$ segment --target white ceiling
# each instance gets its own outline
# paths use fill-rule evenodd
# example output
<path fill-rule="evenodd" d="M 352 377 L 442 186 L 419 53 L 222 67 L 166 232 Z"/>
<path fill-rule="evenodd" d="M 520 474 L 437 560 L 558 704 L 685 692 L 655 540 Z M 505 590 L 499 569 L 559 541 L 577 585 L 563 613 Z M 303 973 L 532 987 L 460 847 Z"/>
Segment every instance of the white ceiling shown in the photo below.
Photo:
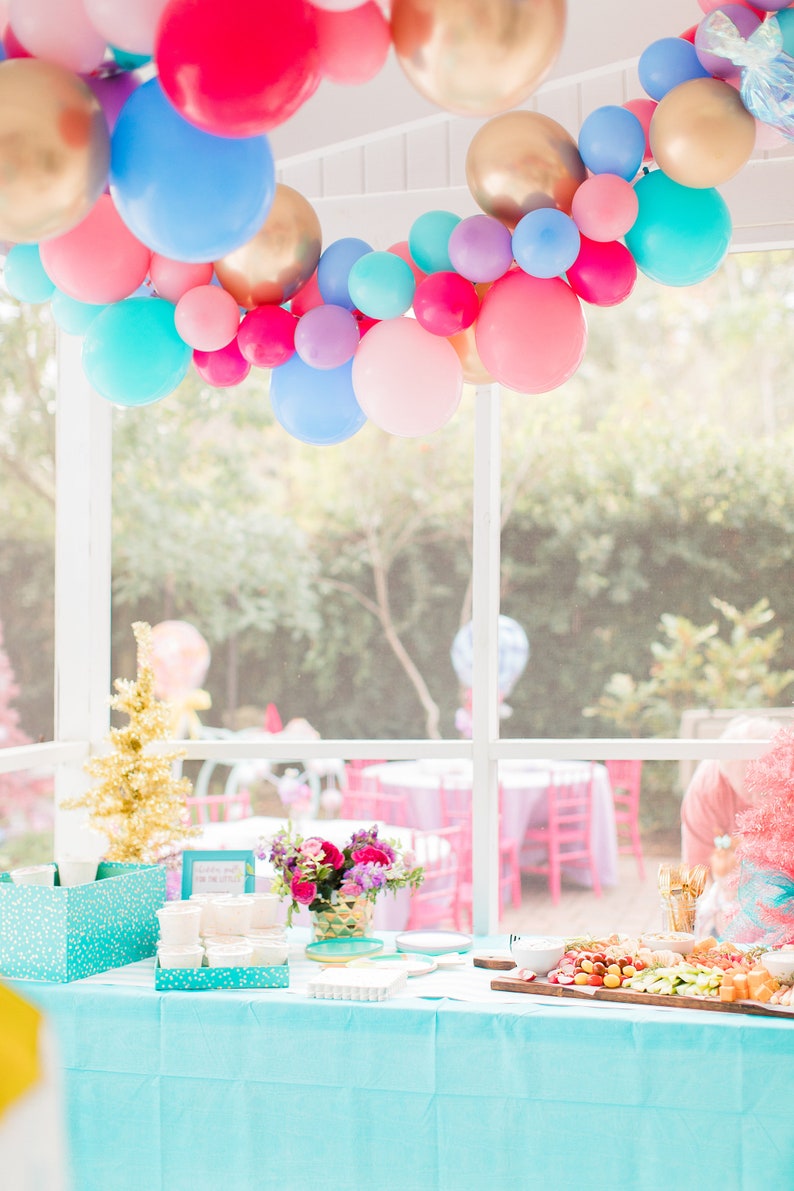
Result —
<path fill-rule="evenodd" d="M 450 115 L 424 99 L 409 83 L 392 52 L 384 69 L 367 85 L 346 87 L 325 83 L 293 118 L 270 135 L 281 181 L 297 189 L 312 202 L 322 223 L 324 244 L 342 236 L 358 236 L 379 250 L 407 237 L 412 223 L 422 212 L 442 208 L 464 216 L 478 212 L 465 183 L 465 155 L 472 137 L 485 120 Z M 565 41 L 559 59 L 544 85 L 522 106 L 554 118 L 575 138 L 584 118 L 597 107 L 645 96 L 636 76 L 636 63 L 644 48 L 660 37 L 677 36 L 704 16 L 695 0 L 569 0 Z M 770 153 L 757 153 L 740 174 L 720 188 L 731 210 L 734 226 L 732 249 L 794 247 L 794 143 Z"/>

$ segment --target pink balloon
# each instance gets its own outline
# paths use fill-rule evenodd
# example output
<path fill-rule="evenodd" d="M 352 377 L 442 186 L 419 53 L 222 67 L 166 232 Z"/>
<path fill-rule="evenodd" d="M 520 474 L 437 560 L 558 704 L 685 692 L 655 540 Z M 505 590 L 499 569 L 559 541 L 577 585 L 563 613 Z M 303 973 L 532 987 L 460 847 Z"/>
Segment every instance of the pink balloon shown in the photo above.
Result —
<path fill-rule="evenodd" d="M 538 279 L 519 270 L 509 273 L 494 283 L 485 296 L 476 325 L 475 338 L 477 350 L 485 370 L 499 382 L 520 393 L 543 393 L 558 387 L 574 374 L 582 360 L 587 338 L 586 323 L 579 299 L 570 287 L 560 278 Z"/>
<path fill-rule="evenodd" d="M 479 214 L 461 220 L 454 228 L 449 239 L 448 252 L 453 268 L 465 278 L 476 283 L 494 281 L 508 271 L 513 262 L 511 231 L 497 219 L 484 214 Z"/>
<path fill-rule="evenodd" d="M 214 352 L 226 346 L 236 337 L 239 324 L 239 309 L 235 300 L 228 292 L 216 285 L 209 284 L 192 288 L 180 298 L 175 308 L 175 324 L 177 332 L 184 341 L 195 349 L 207 352 Z"/>
<path fill-rule="evenodd" d="M 708 14 L 716 9 L 724 6 L 725 0 L 698 0 L 698 3 L 703 13 Z M 757 3 L 752 5 L 745 0 L 734 0 L 734 2 L 745 8 L 756 8 L 760 9 L 763 7 L 761 3 Z M 781 7 L 786 7 L 784 3 Z"/>
<path fill-rule="evenodd" d="M 618 241 L 608 242 L 597 242 L 582 235 L 579 255 L 574 263 L 567 271 L 566 275 L 573 290 L 584 300 L 592 304 L 606 307 L 616 305 L 625 300 L 633 290 L 637 277 L 637 265 L 627 247 Z"/>
<path fill-rule="evenodd" d="M 9 19 L 15 35 L 32 56 L 56 63 L 74 72 L 87 74 L 97 68 L 103 60 L 107 46 L 106 40 L 93 25 L 87 16 L 83 0 L 10 0 Z"/>
<path fill-rule="evenodd" d="M 309 0 L 313 7 L 319 10 L 334 12 L 348 11 L 359 7 L 368 0 Z"/>
<path fill-rule="evenodd" d="M 639 208 L 638 198 L 632 185 L 623 178 L 612 174 L 605 173 L 591 176 L 579 186 L 573 197 L 571 214 L 581 233 L 593 240 L 604 241 L 616 240 L 628 232 L 636 220 Z"/>
<path fill-rule="evenodd" d="M 294 314 L 278 305 L 263 305 L 252 309 L 245 315 L 238 331 L 237 342 L 242 354 L 251 364 L 266 368 L 275 368 L 288 361 L 295 354 L 295 333 L 298 320 Z"/>
<path fill-rule="evenodd" d="M 387 433 L 403 437 L 417 437 L 433 433 L 448 422 L 459 406 L 463 384 L 462 365 L 456 352 L 447 340 L 430 334 L 413 319 L 401 317 L 383 321 L 371 329 L 360 345 L 353 360 L 352 377 L 355 396 L 368 418 Z"/>
<path fill-rule="evenodd" d="M 128 297 L 144 282 L 150 267 L 151 251 L 134 236 L 121 219 L 110 195 L 101 195 L 87 216 L 78 225 L 62 235 L 42 242 L 40 246 L 40 257 L 45 270 L 56 286 L 70 297 L 90 304 L 107 304 Z"/>
<path fill-rule="evenodd" d="M 242 354 L 235 339 L 226 346 L 216 351 L 208 352 L 194 350 L 193 361 L 197 371 L 203 380 L 215 388 L 232 387 L 243 381 L 250 371 L 251 365 Z"/>
<path fill-rule="evenodd" d="M 155 35 L 160 16 L 168 0 L 84 0 L 86 12 L 95 27 L 110 44 L 129 53 L 139 55 L 153 55 Z"/>
<path fill-rule="evenodd" d="M 8 59 L 24 58 L 33 56 L 20 41 L 9 23 L 6 28 L 3 35 L 3 45 Z"/>
<path fill-rule="evenodd" d="M 650 146 L 649 137 L 650 124 L 654 111 L 658 105 L 656 101 L 648 98 L 641 98 L 628 101 L 621 105 L 638 118 L 643 127 L 646 142 L 643 161 L 651 161 L 653 156 Z"/>
<path fill-rule="evenodd" d="M 323 300 L 319 290 L 316 271 L 302 288 L 290 298 L 290 309 L 294 315 L 300 317 L 309 310 L 322 304 Z"/>
<path fill-rule="evenodd" d="M 102 77 L 87 76 L 83 80 L 101 103 L 109 131 L 113 131 L 121 109 L 126 101 L 139 84 L 135 76 L 130 72 L 120 72 L 116 74 Z"/>
<path fill-rule="evenodd" d="M 213 275 L 213 263 L 194 264 L 177 261 L 153 252 L 150 267 L 150 279 L 157 295 L 175 304 L 187 292 L 195 287 L 209 284 Z"/>
<path fill-rule="evenodd" d="M 333 369 L 345 364 L 354 354 L 359 342 L 359 331 L 358 324 L 352 312 L 343 307 L 332 304 L 323 304 L 308 311 L 299 319 L 295 332 L 295 349 L 303 362 L 315 369 Z"/>
<path fill-rule="evenodd" d="M 317 10 L 315 19 L 317 32 L 320 69 L 324 77 L 338 84 L 363 84 L 374 78 L 381 70 L 386 60 L 391 43 L 390 27 L 380 8 L 373 0 L 366 0 L 365 4 L 343 11 Z"/>
<path fill-rule="evenodd" d="M 417 286 L 427 275 L 418 266 L 411 256 L 409 246 L 407 241 L 401 241 L 392 245 L 388 250 L 391 253 L 398 256 L 408 264 L 412 270 Z"/>
<path fill-rule="evenodd" d="M 480 302 L 472 282 L 454 272 L 437 272 L 425 278 L 416 288 L 413 305 L 415 316 L 420 325 L 433 334 L 448 337 L 466 329 L 473 323 L 479 311 Z"/>

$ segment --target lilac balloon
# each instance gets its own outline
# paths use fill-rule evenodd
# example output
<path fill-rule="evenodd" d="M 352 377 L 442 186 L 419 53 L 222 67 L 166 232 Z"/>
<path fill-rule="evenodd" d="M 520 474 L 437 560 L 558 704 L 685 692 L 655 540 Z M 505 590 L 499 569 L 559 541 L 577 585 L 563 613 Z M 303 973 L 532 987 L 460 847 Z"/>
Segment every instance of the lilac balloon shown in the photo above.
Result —
<path fill-rule="evenodd" d="M 462 276 L 472 282 L 493 282 L 505 274 L 513 261 L 510 230 L 498 220 L 482 213 L 462 220 L 452 230 L 448 246 L 449 257 L 454 269 Z"/>
<path fill-rule="evenodd" d="M 706 40 L 714 24 L 713 18 L 716 13 L 722 14 L 730 19 L 741 37 L 745 40 L 759 27 L 761 20 L 752 10 L 741 5 L 728 3 L 714 10 L 701 20 L 695 34 L 695 51 L 702 66 L 715 78 L 728 78 L 740 75 L 741 67 L 735 64 L 728 58 L 711 52 L 705 48 Z"/>
<path fill-rule="evenodd" d="M 129 72 L 120 72 L 116 74 L 103 77 L 83 76 L 83 80 L 99 101 L 103 109 L 109 131 L 112 133 L 122 107 L 126 101 L 139 84 L 139 80 Z"/>
<path fill-rule="evenodd" d="M 324 304 L 308 311 L 299 319 L 295 331 L 295 350 L 304 363 L 315 369 L 332 369 L 340 367 L 352 358 L 358 345 L 360 336 L 358 324 L 353 313 L 343 307 L 331 304 Z"/>

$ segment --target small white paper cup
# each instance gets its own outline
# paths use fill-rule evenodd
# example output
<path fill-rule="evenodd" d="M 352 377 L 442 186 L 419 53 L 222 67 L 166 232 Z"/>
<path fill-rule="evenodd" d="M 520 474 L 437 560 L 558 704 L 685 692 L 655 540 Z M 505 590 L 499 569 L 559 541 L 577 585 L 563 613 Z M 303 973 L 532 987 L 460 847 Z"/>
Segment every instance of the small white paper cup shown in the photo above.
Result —
<path fill-rule="evenodd" d="M 49 864 L 39 865 L 22 867 L 10 871 L 11 880 L 18 885 L 54 886 L 55 864 Z"/>
<path fill-rule="evenodd" d="M 158 945 L 157 955 L 161 968 L 199 968 L 202 964 L 204 949 L 198 944 L 188 944 L 184 945 Z"/>
<path fill-rule="evenodd" d="M 275 966 L 287 963 L 288 947 L 286 940 L 256 938 L 249 936 L 248 940 L 253 949 L 252 965 L 259 966 Z"/>
<path fill-rule="evenodd" d="M 253 950 L 251 944 L 244 941 L 233 944 L 217 945 L 207 950 L 208 966 L 213 967 L 246 967 L 251 965 Z"/>
<path fill-rule="evenodd" d="M 98 864 L 97 860 L 62 858 L 57 861 L 57 865 L 59 884 L 63 887 L 68 887 L 91 883 L 96 879 Z"/>
<path fill-rule="evenodd" d="M 215 898 L 208 895 L 191 894 L 189 899 L 191 904 L 199 905 L 201 909 L 200 932 L 203 935 L 208 935 L 214 933 L 217 929 L 214 911 Z"/>
<path fill-rule="evenodd" d="M 201 907 L 190 902 L 169 902 L 156 911 L 160 930 L 160 942 L 164 945 L 176 945 L 199 944 L 199 929 L 201 918 Z"/>
<path fill-rule="evenodd" d="M 245 895 L 218 897 L 213 904 L 213 914 L 216 930 L 221 933 L 245 935 L 252 928 L 253 902 Z"/>
<path fill-rule="evenodd" d="M 238 935 L 219 935 L 209 935 L 204 937 L 203 942 L 204 947 L 208 951 L 218 946 L 223 946 L 245 942 L 247 941 L 246 936 Z"/>
<path fill-rule="evenodd" d="M 281 899 L 275 894 L 264 892 L 255 892 L 249 894 L 241 895 L 252 901 L 253 909 L 251 927 L 257 929 L 275 926 L 277 922 L 278 911 Z"/>

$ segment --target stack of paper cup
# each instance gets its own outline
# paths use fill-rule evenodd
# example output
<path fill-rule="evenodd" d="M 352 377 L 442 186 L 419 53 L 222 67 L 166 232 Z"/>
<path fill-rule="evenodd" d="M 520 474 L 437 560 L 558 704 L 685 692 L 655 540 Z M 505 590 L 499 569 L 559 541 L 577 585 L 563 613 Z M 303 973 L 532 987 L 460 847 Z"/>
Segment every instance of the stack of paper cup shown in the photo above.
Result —
<path fill-rule="evenodd" d="M 160 933 L 160 943 L 166 945 L 194 945 L 199 943 L 199 930 L 201 918 L 201 907 L 186 901 L 169 902 L 157 910 Z"/>

